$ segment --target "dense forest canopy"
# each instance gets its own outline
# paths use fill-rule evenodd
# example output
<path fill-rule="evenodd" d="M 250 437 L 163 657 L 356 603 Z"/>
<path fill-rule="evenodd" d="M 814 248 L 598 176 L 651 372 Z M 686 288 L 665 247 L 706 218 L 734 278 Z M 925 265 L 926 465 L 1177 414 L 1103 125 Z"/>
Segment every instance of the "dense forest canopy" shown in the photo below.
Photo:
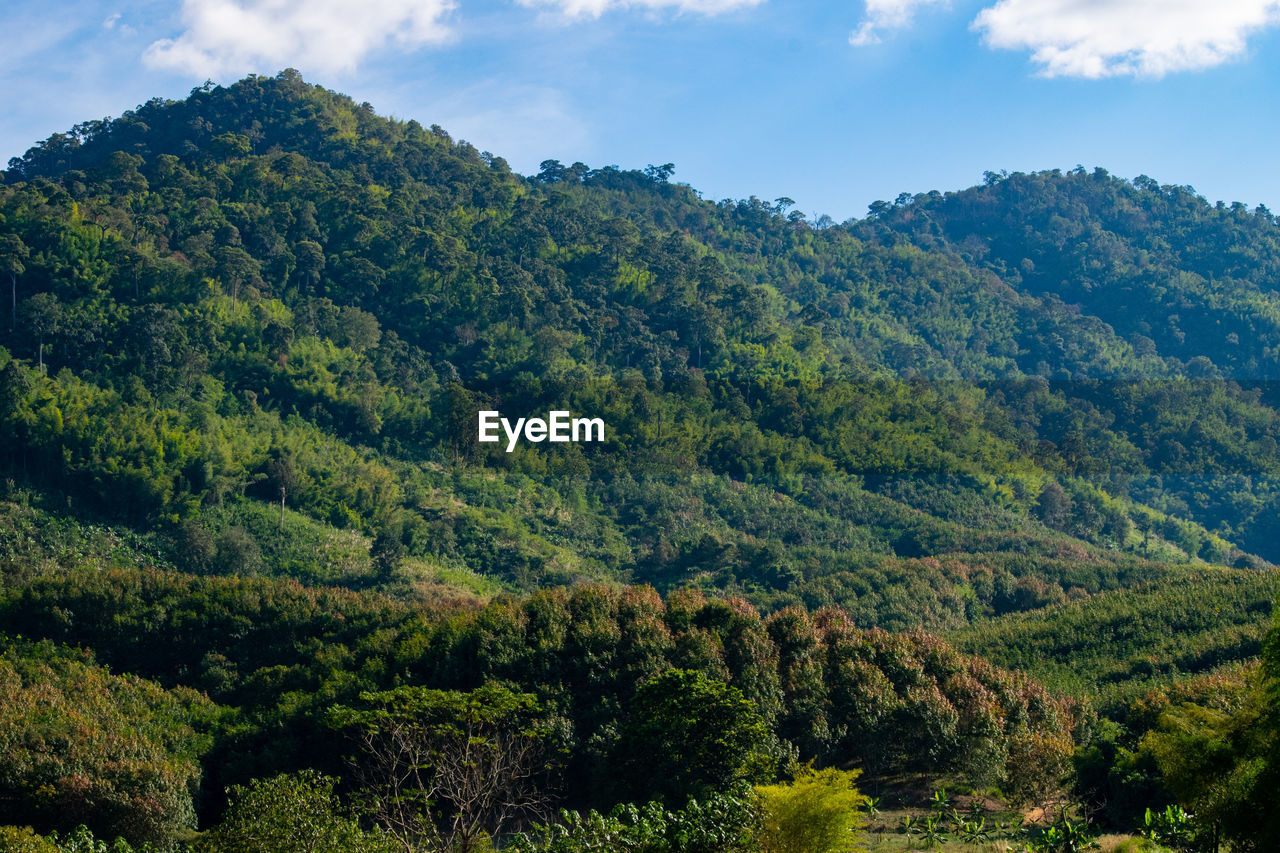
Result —
<path fill-rule="evenodd" d="M 322 811 L 356 784 L 343 761 L 351 738 L 390 727 L 442 755 L 454 726 L 493 727 L 486 702 L 525 722 L 502 743 L 553 756 L 559 803 L 585 809 L 653 801 L 666 828 L 712 819 L 685 802 L 771 781 L 801 766 L 860 768 L 869 780 L 946 773 L 1028 802 L 1075 777 L 1082 797 L 1120 823 L 1140 817 L 1119 807 L 1201 802 L 1172 758 L 1159 708 L 1225 696 L 1233 733 L 1266 731 L 1264 653 L 1280 556 L 1280 223 L 1267 209 L 1208 203 L 1189 188 L 1084 170 L 989 175 L 983 187 L 878 201 L 862 221 L 811 220 L 785 200 L 705 200 L 667 164 L 636 170 L 547 161 L 530 177 L 436 127 L 392 120 L 287 71 L 160 101 L 53 136 L 8 163 L 0 194 L 0 434 L 0 711 L 10 732 L 0 799 L 43 830 L 91 830 L 164 844 L 229 815 L 209 844 L 234 849 L 245 804 L 311 796 Z M 605 442 L 515 446 L 476 441 L 477 411 L 524 417 L 561 409 L 604 420 Z M 484 824 L 423 822 L 375 785 L 363 788 L 385 831 L 411 843 L 464 843 Z M 33 703 L 52 696 L 62 764 L 32 762 Z M 123 759 L 83 733 L 82 719 L 108 733 L 141 719 Z M 371 849 L 389 840 L 335 812 L 326 831 Z M 673 731 L 701 757 L 661 767 Z M 464 810 L 456 781 L 432 776 L 433 795 Z M 678 700 L 690 693 L 722 715 L 713 725 Z M 1244 766 L 1271 747 L 1262 734 L 1238 748 Z M 121 765 L 155 796 L 131 800 Z M 1233 827 L 1229 806 L 1213 801 L 1216 826 Z M 49 797 L 97 805 L 57 813 Z M 620 816 L 617 832 L 640 832 L 641 818 Z M 428 730 L 406 708 L 445 720 Z"/>

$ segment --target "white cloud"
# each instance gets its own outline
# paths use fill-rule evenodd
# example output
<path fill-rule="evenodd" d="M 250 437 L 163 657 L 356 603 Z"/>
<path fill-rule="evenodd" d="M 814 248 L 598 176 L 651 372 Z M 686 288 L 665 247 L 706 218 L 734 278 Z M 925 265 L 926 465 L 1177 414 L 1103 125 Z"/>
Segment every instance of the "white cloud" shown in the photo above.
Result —
<path fill-rule="evenodd" d="M 1002 0 L 980 12 L 972 24 L 990 47 L 1029 50 L 1045 76 L 1070 76 L 1090 78 L 1130 75 L 1158 77 L 1173 72 L 1208 68 L 1228 61 L 1244 53 L 1248 35 L 1280 21 L 1280 0 L 1035 0 Z"/>
<path fill-rule="evenodd" d="M 913 23 L 916 9 L 923 6 L 945 4 L 947 0 L 866 0 L 866 18 L 850 37 L 849 42 L 855 46 L 865 46 L 879 43 L 881 39 L 879 33 L 884 30 L 906 28 Z"/>
<path fill-rule="evenodd" d="M 616 9 L 631 8 L 651 11 L 670 10 L 680 13 L 690 13 L 710 16 L 761 4 L 765 0 L 517 0 L 520 4 L 529 7 L 547 7 L 558 10 L 568 17 L 589 17 L 598 18 L 606 12 Z"/>
<path fill-rule="evenodd" d="M 310 0 L 304 3 L 293 0 L 184 0 L 180 15 L 185 29 L 177 38 L 157 40 L 146 49 L 143 58 L 149 67 L 181 71 L 199 77 L 222 79 L 250 72 L 273 73 L 286 66 L 295 66 L 305 71 L 350 72 L 371 52 L 391 47 L 406 49 L 447 41 L 452 35 L 444 20 L 456 5 L 452 0 Z"/>
<path fill-rule="evenodd" d="M 126 36 L 136 35 L 136 31 L 134 27 L 122 22 L 122 14 L 118 12 L 110 15 L 102 22 L 102 28 L 109 31 L 113 31 L 121 35 Z"/>

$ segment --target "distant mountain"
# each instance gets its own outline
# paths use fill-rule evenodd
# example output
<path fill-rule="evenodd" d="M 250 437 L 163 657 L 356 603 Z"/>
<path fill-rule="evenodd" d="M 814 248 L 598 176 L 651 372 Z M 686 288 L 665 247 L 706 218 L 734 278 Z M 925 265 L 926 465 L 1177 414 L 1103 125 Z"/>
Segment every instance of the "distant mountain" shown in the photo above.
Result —
<path fill-rule="evenodd" d="M 634 171 L 547 162 L 528 179 L 438 128 L 396 121 L 288 73 L 196 90 L 183 102 L 154 100 L 114 120 L 81 124 L 11 161 L 0 196 L 0 249 L 13 293 L 0 395 L 7 475 L 82 512 L 104 514 L 155 537 L 176 564 L 233 573 L 251 570 L 390 590 L 524 588 L 588 577 L 745 592 L 763 605 L 842 603 L 876 624 L 944 626 L 1117 584 L 1169 561 L 1251 564 L 1280 557 L 1275 541 L 1280 426 L 1267 380 L 1280 358 L 1275 292 L 1278 224 L 1268 212 L 1209 205 L 1185 188 L 1119 180 L 1101 171 L 998 176 L 965 193 L 905 195 L 863 220 L 818 229 L 780 202 L 707 202 L 663 166 Z M 605 420 L 604 444 L 478 444 L 476 412 L 491 408 L 523 418 L 559 408 Z M 306 547 L 272 539 L 286 525 Z M 1021 582 L 1047 591 L 1029 596 L 1009 592 Z"/>

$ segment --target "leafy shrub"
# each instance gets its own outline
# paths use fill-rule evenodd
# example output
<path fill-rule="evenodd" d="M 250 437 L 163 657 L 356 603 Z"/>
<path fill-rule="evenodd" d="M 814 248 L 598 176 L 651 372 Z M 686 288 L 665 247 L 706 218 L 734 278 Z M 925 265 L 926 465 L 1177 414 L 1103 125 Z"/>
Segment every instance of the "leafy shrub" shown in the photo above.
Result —
<path fill-rule="evenodd" d="M 515 837 L 507 849 L 512 853 L 748 853 L 758 849 L 758 816 L 750 790 L 740 787 L 728 793 L 714 793 L 702 800 L 690 800 L 683 811 L 669 811 L 656 801 L 643 805 L 619 804 L 606 815 L 593 810 L 585 814 L 564 810 L 556 823 L 536 827 Z"/>
<path fill-rule="evenodd" d="M 254 780 L 246 786 L 234 786 L 229 793 L 231 804 L 223 820 L 200 839 L 197 848 L 200 853 L 389 853 L 396 848 L 384 834 L 362 830 L 355 819 L 342 809 L 333 791 L 336 780 L 311 770 L 262 780 Z"/>
<path fill-rule="evenodd" d="M 830 768 L 815 771 L 810 764 L 799 770 L 791 782 L 755 787 L 762 814 L 761 843 L 765 853 L 847 853 L 860 849 L 858 843 L 860 831 L 866 822 L 862 809 L 869 801 L 853 786 L 859 772 Z"/>
<path fill-rule="evenodd" d="M 29 827 L 6 826 L 0 828 L 0 853 L 58 853 L 58 848 L 53 841 L 36 833 Z"/>

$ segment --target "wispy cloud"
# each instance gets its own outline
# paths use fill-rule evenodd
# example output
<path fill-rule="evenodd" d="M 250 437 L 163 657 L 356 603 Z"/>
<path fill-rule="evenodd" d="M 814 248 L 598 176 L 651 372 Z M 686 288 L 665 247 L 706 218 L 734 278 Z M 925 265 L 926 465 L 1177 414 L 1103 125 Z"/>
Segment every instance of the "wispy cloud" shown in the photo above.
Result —
<path fill-rule="evenodd" d="M 1003 0 L 980 12 L 972 24 L 990 47 L 1029 50 L 1043 75 L 1097 78 L 1126 75 L 1158 77 L 1174 72 L 1204 69 L 1227 62 L 1245 53 L 1248 35 L 1280 22 L 1280 0 L 1103 0 Z"/>
<path fill-rule="evenodd" d="M 308 71 L 350 72 L 370 53 L 390 47 L 405 49 L 445 42 L 452 36 L 445 19 L 455 7 L 453 0 L 312 0 L 303 4 L 292 0 L 184 0 L 180 14 L 184 30 L 178 37 L 158 40 L 147 48 L 143 57 L 147 66 L 217 79 L 253 72 L 273 72 L 284 66 L 296 66 Z"/>
<path fill-rule="evenodd" d="M 136 29 L 132 26 L 123 22 L 123 16 L 121 12 L 116 12 L 104 19 L 101 25 L 104 30 L 112 31 L 120 35 L 129 36 L 136 35 Z"/>
<path fill-rule="evenodd" d="M 850 35 L 850 43 L 855 46 L 863 46 L 880 43 L 881 33 L 887 30 L 907 28 L 914 22 L 915 13 L 918 8 L 931 5 L 945 5 L 947 0 L 866 0 L 866 17 L 862 24 Z"/>
<path fill-rule="evenodd" d="M 652 11 L 669 11 L 710 16 L 759 5 L 766 0 L 517 0 L 522 5 L 534 8 L 549 8 L 558 11 L 571 18 L 588 17 L 599 17 L 609 11 L 624 9 L 636 9 Z"/>

